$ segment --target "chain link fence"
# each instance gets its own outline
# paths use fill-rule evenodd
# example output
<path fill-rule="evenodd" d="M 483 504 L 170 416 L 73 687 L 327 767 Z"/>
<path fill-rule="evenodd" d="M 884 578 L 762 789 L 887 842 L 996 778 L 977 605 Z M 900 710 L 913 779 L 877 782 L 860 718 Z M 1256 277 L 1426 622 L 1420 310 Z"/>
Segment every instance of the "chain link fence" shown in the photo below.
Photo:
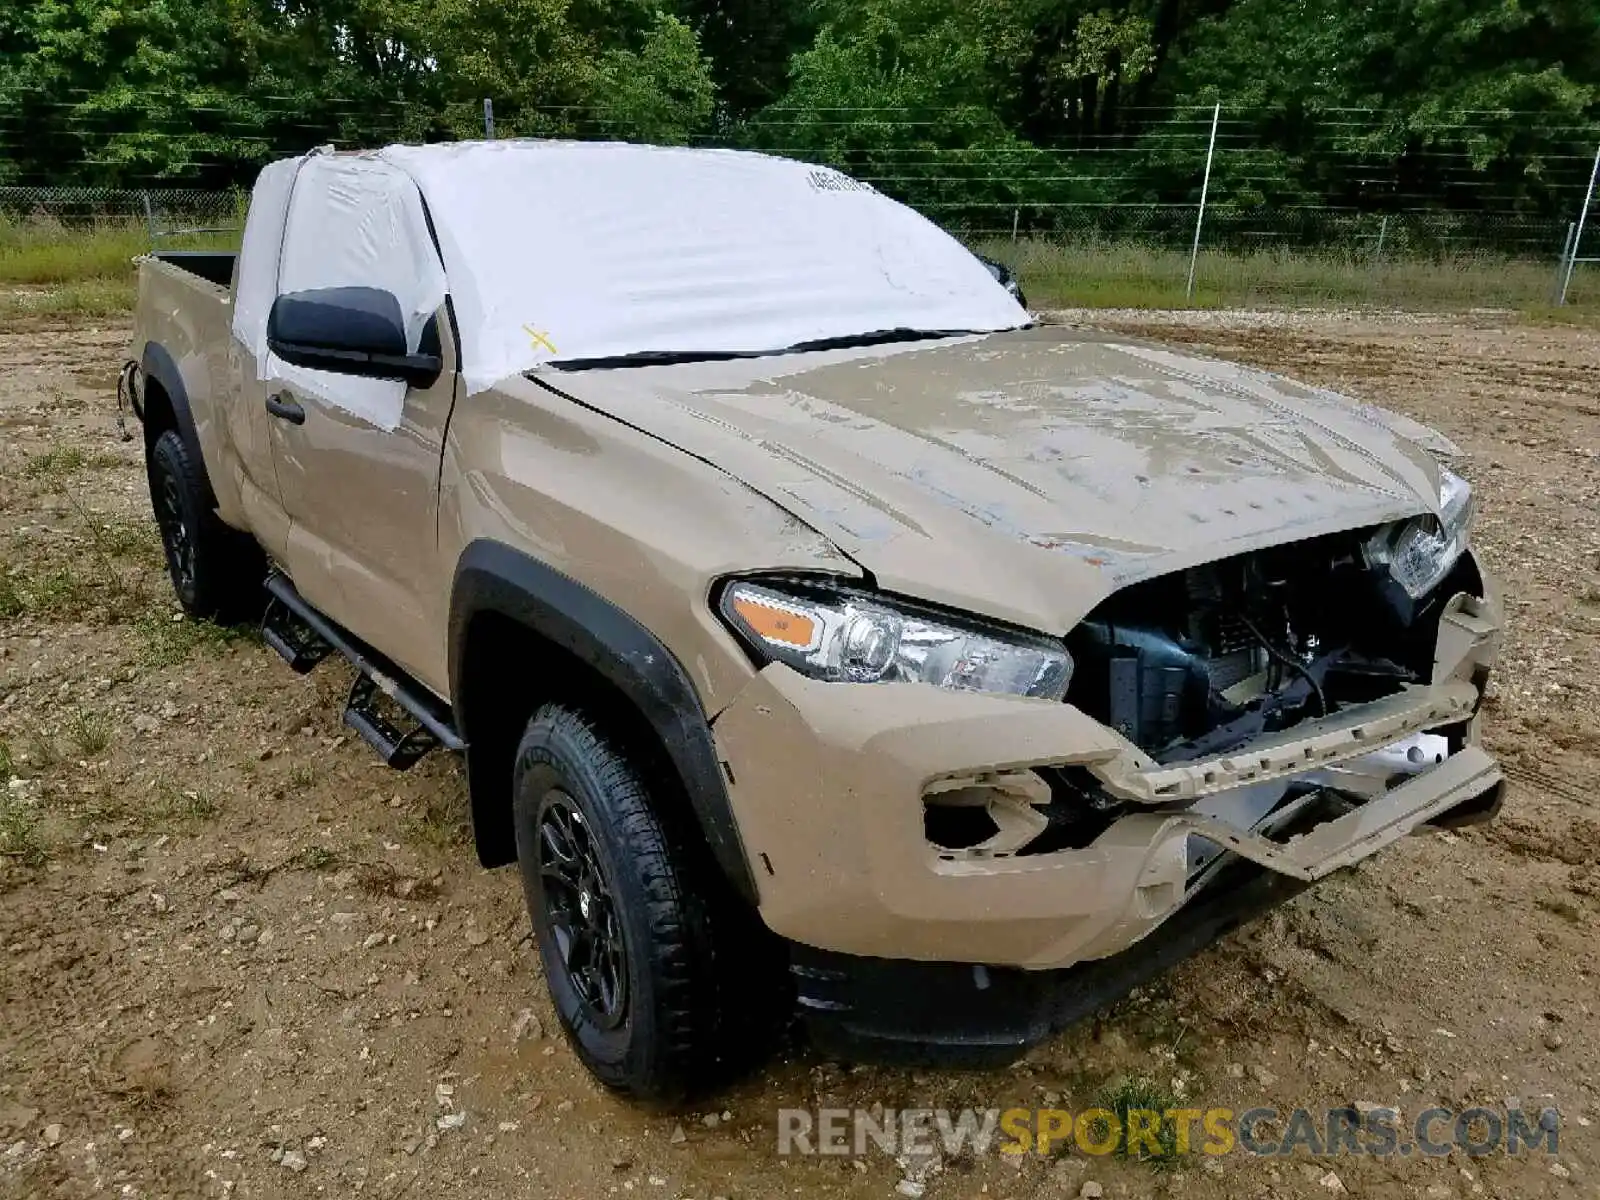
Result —
<path fill-rule="evenodd" d="M 15 221 L 41 221 L 72 225 L 112 222 L 144 223 L 154 243 L 163 237 L 187 233 L 224 233 L 241 229 L 248 198 L 244 192 L 162 188 L 130 189 L 79 187 L 0 187 L 0 216 Z"/>

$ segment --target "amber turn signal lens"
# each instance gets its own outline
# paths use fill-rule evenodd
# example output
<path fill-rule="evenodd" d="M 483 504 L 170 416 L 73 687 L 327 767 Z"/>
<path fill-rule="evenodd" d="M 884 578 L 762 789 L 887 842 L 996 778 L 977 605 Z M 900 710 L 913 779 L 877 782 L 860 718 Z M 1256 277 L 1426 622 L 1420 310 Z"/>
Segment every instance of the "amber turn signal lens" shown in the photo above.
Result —
<path fill-rule="evenodd" d="M 731 600 L 731 607 L 751 632 L 771 642 L 803 650 L 812 647 L 816 634 L 816 621 L 802 614 L 768 605 L 746 595 L 735 595 Z"/>

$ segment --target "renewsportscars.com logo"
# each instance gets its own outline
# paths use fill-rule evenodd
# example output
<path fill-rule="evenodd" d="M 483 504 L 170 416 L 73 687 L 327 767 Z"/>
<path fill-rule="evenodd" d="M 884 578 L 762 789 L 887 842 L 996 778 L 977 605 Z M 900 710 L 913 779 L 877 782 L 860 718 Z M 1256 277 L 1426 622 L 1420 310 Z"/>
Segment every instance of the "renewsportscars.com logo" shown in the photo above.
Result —
<path fill-rule="evenodd" d="M 1560 1118 L 1557 1109 L 1427 1108 L 1406 1122 L 1400 1109 L 1365 1106 L 1321 1109 L 1257 1107 L 1241 1111 L 1222 1107 L 1114 1110 L 1094 1107 L 1075 1112 L 1060 1108 L 962 1109 L 781 1109 L 777 1116 L 777 1150 L 780 1155 L 864 1156 L 872 1147 L 890 1155 L 1062 1154 L 1070 1150 L 1089 1155 L 1123 1154 L 1155 1158 L 1194 1154 L 1224 1155 L 1238 1151 L 1260 1156 L 1446 1156 L 1456 1149 L 1474 1156 L 1540 1150 L 1554 1156 L 1558 1151 Z"/>

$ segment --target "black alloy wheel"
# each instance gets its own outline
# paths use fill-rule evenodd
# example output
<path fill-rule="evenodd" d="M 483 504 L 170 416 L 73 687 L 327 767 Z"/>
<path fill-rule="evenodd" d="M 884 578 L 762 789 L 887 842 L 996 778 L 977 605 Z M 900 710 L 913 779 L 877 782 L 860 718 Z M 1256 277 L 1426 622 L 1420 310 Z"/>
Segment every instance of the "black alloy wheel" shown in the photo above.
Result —
<path fill-rule="evenodd" d="M 550 998 L 558 1019 L 580 1060 L 599 1081 L 618 1092 L 647 1101 L 675 1101 L 746 1070 L 775 1040 L 788 1009 L 786 956 L 752 909 L 719 874 L 698 831 L 686 823 L 667 772 L 649 758 L 636 730 L 630 737 L 575 706 L 547 702 L 533 713 L 516 751 L 512 783 L 512 817 L 523 889 Z"/>
<path fill-rule="evenodd" d="M 147 464 L 152 510 L 161 537 L 165 560 L 174 591 L 186 614 L 193 618 L 243 622 L 259 619 L 265 606 L 266 558 L 252 537 L 226 525 L 220 518 L 203 469 L 176 429 L 162 431 L 149 448 Z"/>
<path fill-rule="evenodd" d="M 626 1020 L 629 995 L 625 941 L 614 898 L 585 819 L 570 796 L 558 786 L 551 788 L 539 802 L 537 852 L 542 887 L 543 921 L 554 942 L 558 958 L 590 1021 L 599 1029 L 614 1030 Z"/>

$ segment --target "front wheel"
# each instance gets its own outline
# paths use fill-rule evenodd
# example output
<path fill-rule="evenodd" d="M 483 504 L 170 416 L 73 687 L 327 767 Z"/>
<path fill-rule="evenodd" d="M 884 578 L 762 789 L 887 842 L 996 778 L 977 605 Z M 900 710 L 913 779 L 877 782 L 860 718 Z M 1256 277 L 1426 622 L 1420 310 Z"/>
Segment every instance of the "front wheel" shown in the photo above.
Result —
<path fill-rule="evenodd" d="M 265 558 L 252 538 L 226 526 L 215 513 L 203 474 L 176 430 L 166 430 L 157 438 L 149 453 L 148 470 L 153 511 L 161 536 L 166 563 L 177 598 L 188 616 L 233 621 L 259 617 L 264 605 Z"/>
<path fill-rule="evenodd" d="M 639 772 L 586 715 L 561 705 L 545 705 L 534 714 L 518 749 L 514 780 L 514 814 L 519 867 L 548 986 L 560 1022 L 584 1065 L 606 1086 L 644 1100 L 672 1100 L 701 1089 L 744 1061 L 752 1047 L 739 1034 L 740 1015 L 727 1012 L 732 995 L 723 980 L 741 966 L 748 972 L 755 961 L 730 944 L 748 919 L 705 872 L 704 856 L 661 820 Z"/>

